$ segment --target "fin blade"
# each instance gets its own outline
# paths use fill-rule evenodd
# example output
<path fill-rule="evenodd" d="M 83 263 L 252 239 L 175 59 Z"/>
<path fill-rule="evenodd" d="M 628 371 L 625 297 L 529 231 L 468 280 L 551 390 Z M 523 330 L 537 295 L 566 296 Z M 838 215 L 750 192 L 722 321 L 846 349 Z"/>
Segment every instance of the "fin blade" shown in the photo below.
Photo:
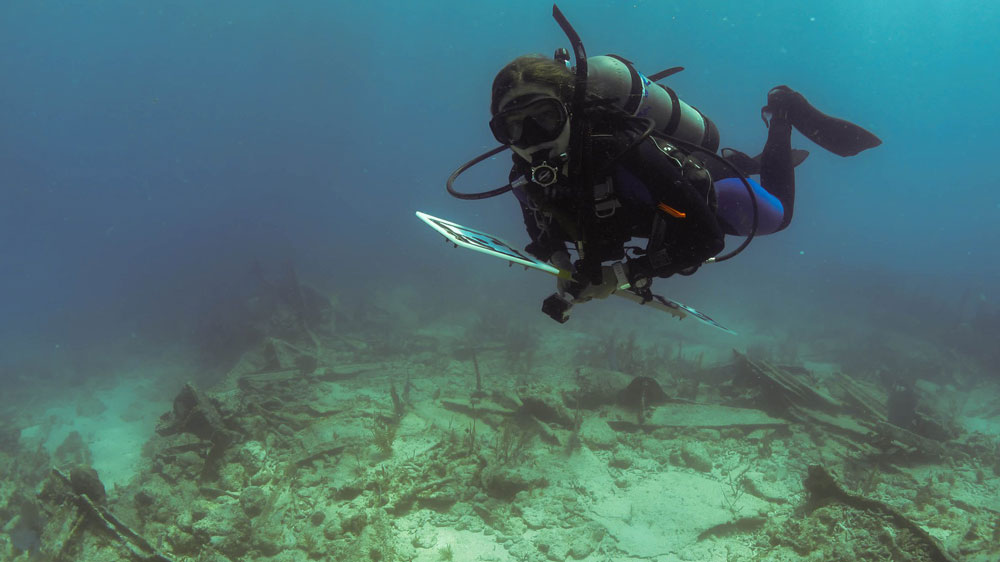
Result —
<path fill-rule="evenodd" d="M 879 146 L 883 142 L 877 136 L 860 126 L 845 120 L 825 114 L 810 104 L 803 95 L 785 86 L 778 86 L 768 93 L 768 105 L 762 110 L 773 113 L 777 110 L 787 113 L 787 117 L 796 130 L 821 147 L 842 157 L 853 156 L 865 150 Z"/>
<path fill-rule="evenodd" d="M 684 67 L 680 66 L 676 66 L 658 72 L 647 77 L 651 82 L 657 82 L 662 79 L 678 73 L 684 70 Z"/>

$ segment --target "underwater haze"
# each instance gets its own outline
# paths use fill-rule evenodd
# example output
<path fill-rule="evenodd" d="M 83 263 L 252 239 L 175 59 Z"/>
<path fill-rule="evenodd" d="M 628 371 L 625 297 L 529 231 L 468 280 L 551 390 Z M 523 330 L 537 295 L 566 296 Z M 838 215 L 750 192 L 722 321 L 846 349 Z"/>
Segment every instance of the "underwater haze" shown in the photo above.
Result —
<path fill-rule="evenodd" d="M 520 248 L 530 242 L 514 196 L 464 202 L 448 196 L 444 182 L 458 166 L 497 145 L 488 127 L 491 83 L 498 70 L 519 55 L 570 47 L 547 2 L 168 1 L 0 1 L 0 394 L 0 427 L 19 427 L 21 451 L 49 451 L 52 466 L 94 465 L 113 499 L 144 476 L 157 420 L 186 381 L 204 390 L 248 387 L 233 375 L 267 345 L 282 366 L 281 302 L 293 291 L 295 320 L 311 334 L 291 348 L 315 347 L 313 355 L 292 362 L 304 372 L 339 372 L 325 352 L 346 364 L 409 360 L 405 386 L 425 369 L 446 376 L 489 369 L 511 384 L 579 376 L 581 364 L 633 375 L 665 376 L 625 359 L 618 344 L 635 341 L 650 358 L 669 352 L 702 366 L 729 364 L 733 352 L 824 373 L 842 372 L 879 386 L 924 380 L 925 401 L 938 388 L 979 398 L 975 429 L 995 440 L 1000 431 L 1000 351 L 1000 182 L 997 178 L 1000 4 L 984 1 L 695 2 L 563 0 L 559 5 L 592 55 L 618 53 L 647 75 L 678 65 L 686 69 L 664 82 L 718 125 L 722 145 L 757 155 L 767 135 L 759 113 L 771 88 L 787 83 L 820 109 L 871 130 L 884 144 L 848 159 L 833 155 L 794 132 L 792 144 L 811 153 L 796 173 L 796 219 L 786 231 L 757 238 L 735 259 L 702 267 L 694 276 L 656 280 L 655 291 L 693 306 L 738 333 L 733 335 L 616 299 L 579 305 L 561 326 L 540 312 L 542 300 L 555 290 L 552 278 L 451 246 L 413 215 L 422 211 L 496 234 Z M 589 524 L 605 529 L 583 560 L 667 559 L 695 543 L 658 550 L 608 546 L 632 535 L 598 518 Z M 75 401 L 94 396 L 128 427 L 134 459 L 127 466 L 106 460 L 120 454 L 85 417 L 107 415 Z M 0 554 L 32 555 L 46 521 L 45 506 L 9 524 Z M 474 168 L 455 183 L 460 191 L 481 191 L 507 182 L 509 152 Z M 481 350 L 530 349 L 536 362 L 502 364 Z M 389 404 L 388 381 L 373 391 L 359 389 L 362 404 Z M 445 559 L 444 543 L 430 542 L 415 559 Z M 387 426 L 374 419 L 354 433 L 377 440 Z M 254 555 L 219 548 L 226 560 L 276 555 L 261 545 Z M 68 460 L 63 445 L 79 437 L 91 450 Z M 176 560 L 202 550 L 160 543 Z M 530 556 L 507 544 L 510 559 L 535 560 Z M 988 469 L 983 496 L 998 490 Z M 471 414 L 442 405 L 448 416 Z M 726 252 L 743 240 L 727 236 Z M 443 417 L 441 435 L 455 432 Z"/>
<path fill-rule="evenodd" d="M 367 284 L 403 284 L 423 291 L 451 293 L 505 273 L 479 256 L 450 256 L 411 215 L 422 209 L 526 243 L 516 206 L 510 196 L 476 203 L 453 201 L 442 186 L 452 168 L 495 144 L 487 126 L 490 83 L 496 71 L 519 53 L 549 53 L 568 44 L 545 3 L 296 3 L 238 2 L 157 4 L 13 1 L 4 3 L 0 20 L 0 152 L 4 358 L 68 347 L 101 345 L 126 336 L 159 344 L 181 338 L 211 289 L 241 276 L 253 259 L 292 259 L 300 270 L 322 276 L 343 292 L 362 291 Z M 883 147 L 844 161 L 796 138 L 794 145 L 813 150 L 809 162 L 798 171 L 799 210 L 791 230 L 753 244 L 742 257 L 681 282 L 712 287 L 697 293 L 702 307 L 711 309 L 723 291 L 722 318 L 730 303 L 794 293 L 818 302 L 881 291 L 877 299 L 896 299 L 900 289 L 950 304 L 967 292 L 992 307 L 1000 269 L 997 246 L 1000 205 L 991 164 L 999 118 L 993 102 L 1000 80 L 991 70 L 1000 42 L 993 32 L 1000 16 L 993 3 L 840 2 L 806 8 L 794 3 L 660 3 L 566 2 L 562 7 L 592 54 L 618 53 L 647 73 L 678 64 L 687 68 L 668 83 L 719 125 L 723 144 L 755 154 L 766 133 L 757 113 L 770 87 L 788 83 L 826 111 L 861 124 L 883 138 Z M 528 313 L 538 289 L 502 291 L 500 297 Z M 505 172 L 500 164 L 477 180 L 500 184 Z M 538 279 L 504 276 L 504 285 L 529 286 Z"/>
<path fill-rule="evenodd" d="M 305 273 L 320 275 L 342 292 L 363 291 L 367 284 L 401 284 L 447 294 L 505 273 L 482 257 L 450 255 L 411 215 L 419 209 L 497 233 L 519 244 L 527 241 L 511 196 L 475 203 L 450 200 L 442 184 L 454 167 L 495 144 L 487 126 L 490 83 L 496 71 L 519 53 L 549 53 L 568 44 L 545 3 L 239 3 L 17 2 L 4 3 L 0 27 L 0 152 L 4 358 L 62 347 L 102 345 L 125 336 L 160 344 L 181 338 L 211 289 L 243 275 L 252 260 L 291 259 Z M 755 153 L 767 132 L 757 115 L 771 86 L 788 83 L 824 110 L 873 130 L 885 144 L 848 161 L 826 153 L 797 136 L 794 145 L 813 152 L 798 174 L 799 208 L 791 230 L 755 242 L 738 260 L 704 270 L 684 283 L 712 287 L 696 294 L 708 310 L 724 291 L 722 317 L 730 303 L 792 293 L 820 302 L 849 296 L 891 300 L 912 289 L 922 299 L 952 303 L 968 292 L 989 307 L 996 301 L 1000 204 L 991 164 L 999 118 L 993 102 L 1000 80 L 991 69 L 1000 44 L 994 32 L 1000 12 L 992 3 L 840 2 L 806 8 L 794 3 L 713 3 L 698 7 L 675 3 L 566 2 L 562 7 L 592 54 L 620 53 L 648 74 L 675 64 L 687 68 L 668 83 L 719 125 L 723 145 Z M 507 288 L 499 295 L 527 314 L 537 293 Z M 506 171 L 499 165 L 475 179 L 499 185 Z M 504 276 L 504 285 L 531 286 L 537 278 Z"/>

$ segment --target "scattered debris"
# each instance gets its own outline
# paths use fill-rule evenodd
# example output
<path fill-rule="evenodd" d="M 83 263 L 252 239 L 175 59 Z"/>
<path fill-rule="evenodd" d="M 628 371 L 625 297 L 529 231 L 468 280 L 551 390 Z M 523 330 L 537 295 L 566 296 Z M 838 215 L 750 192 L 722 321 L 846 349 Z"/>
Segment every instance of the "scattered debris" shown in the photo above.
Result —
<path fill-rule="evenodd" d="M 39 554 L 56 561 L 78 559 L 264 561 L 311 559 L 386 560 L 475 559 L 485 553 L 494 561 L 648 559 L 666 556 L 694 560 L 905 559 L 943 560 L 995 558 L 1000 507 L 993 498 L 1000 478 L 999 442 L 979 434 L 949 432 L 948 420 L 918 399 L 905 428 L 891 423 L 899 406 L 876 378 L 812 371 L 735 354 L 730 362 L 705 366 L 702 352 L 645 351 L 634 337 L 583 357 L 602 360 L 606 366 L 544 365 L 554 376 L 482 376 L 525 369 L 524 356 L 509 353 L 510 345 L 481 345 L 464 358 L 412 354 L 402 343 L 387 353 L 391 338 L 344 352 L 335 345 L 352 335 L 313 332 L 315 343 L 301 329 L 296 337 L 265 336 L 210 390 L 184 384 L 143 450 L 148 465 L 130 484 L 104 489 L 83 436 L 70 434 L 54 456 L 65 470 L 46 472 L 37 498 L 27 467 L 9 470 L 16 485 L 0 489 L 0 514 L 10 520 L 0 537 L 0 555 L 21 562 Z M 461 340 L 434 343 L 440 348 L 472 349 Z"/>
<path fill-rule="evenodd" d="M 170 562 L 169 558 L 160 553 L 143 538 L 91 498 L 92 490 L 77 491 L 79 482 L 75 482 L 58 470 L 53 469 L 38 495 L 38 500 L 48 522 L 41 533 L 40 552 L 50 560 L 57 562 L 88 559 L 125 560 L 139 562 Z M 87 487 L 93 487 L 94 483 L 88 483 Z"/>
<path fill-rule="evenodd" d="M 897 529 L 897 533 L 889 535 L 892 540 L 889 549 L 895 559 L 918 560 L 929 560 L 933 562 L 955 562 L 932 536 L 920 526 L 907 518 L 894 508 L 882 502 L 848 492 L 841 487 L 831 473 L 820 465 L 813 465 L 808 468 L 808 474 L 804 482 L 805 489 L 810 493 L 810 507 L 814 509 L 832 501 L 839 502 L 850 507 L 876 515 Z M 913 538 L 900 536 L 906 533 L 910 534 Z"/>

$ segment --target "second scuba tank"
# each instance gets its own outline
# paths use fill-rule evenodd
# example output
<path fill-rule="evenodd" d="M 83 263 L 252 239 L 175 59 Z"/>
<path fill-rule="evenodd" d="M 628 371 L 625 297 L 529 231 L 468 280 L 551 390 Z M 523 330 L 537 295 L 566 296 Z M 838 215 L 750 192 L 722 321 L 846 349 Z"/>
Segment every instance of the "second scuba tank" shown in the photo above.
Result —
<path fill-rule="evenodd" d="M 719 148 L 719 133 L 714 123 L 699 111 L 678 98 L 674 91 L 667 87 L 653 82 L 636 70 L 630 62 L 616 55 L 587 57 L 587 94 L 614 101 L 614 105 L 634 116 L 654 120 L 655 131 L 696 144 L 713 153 Z"/>

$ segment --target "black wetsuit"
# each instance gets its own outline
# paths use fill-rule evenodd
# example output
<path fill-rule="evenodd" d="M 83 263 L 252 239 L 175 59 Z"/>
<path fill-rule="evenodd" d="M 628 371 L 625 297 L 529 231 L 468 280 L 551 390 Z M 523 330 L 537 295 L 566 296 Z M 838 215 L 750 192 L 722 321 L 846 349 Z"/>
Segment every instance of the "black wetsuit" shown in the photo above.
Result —
<path fill-rule="evenodd" d="M 566 249 L 566 243 L 576 244 L 586 259 L 576 263 L 578 270 L 583 268 L 583 279 L 592 278 L 602 262 L 625 259 L 625 246 L 632 248 L 629 264 L 632 277 L 667 277 L 676 273 L 691 273 L 723 248 L 723 232 L 715 217 L 715 199 L 710 176 L 698 161 L 664 141 L 650 138 L 628 148 L 636 132 L 614 131 L 592 137 L 590 173 L 571 178 L 562 177 L 556 185 L 546 188 L 530 183 L 514 190 L 521 204 L 527 230 L 532 241 L 525 250 L 546 262 L 555 252 Z M 530 167 L 516 154 L 512 178 L 530 174 Z M 660 244 L 652 248 L 648 241 L 655 227 L 661 231 L 655 238 Z M 594 184 L 607 185 L 612 187 L 605 198 L 606 188 L 594 188 Z M 628 243 L 632 238 L 646 238 L 641 242 Z"/>

